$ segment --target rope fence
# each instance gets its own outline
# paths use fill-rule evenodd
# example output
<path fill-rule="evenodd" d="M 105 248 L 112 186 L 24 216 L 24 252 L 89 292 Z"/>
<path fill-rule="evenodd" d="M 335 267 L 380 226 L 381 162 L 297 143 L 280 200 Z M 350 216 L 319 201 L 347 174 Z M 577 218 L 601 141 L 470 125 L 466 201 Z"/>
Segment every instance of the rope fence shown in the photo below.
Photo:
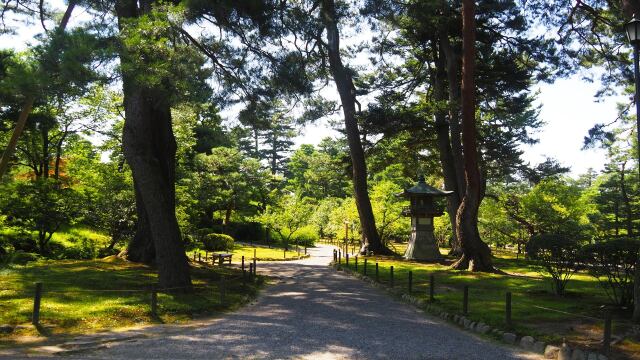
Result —
<path fill-rule="evenodd" d="M 612 316 L 610 311 L 605 311 L 603 319 L 596 317 L 573 313 L 537 305 L 531 305 L 531 306 L 542 310 L 554 312 L 604 323 L 603 334 L 602 349 L 605 354 L 609 353 L 611 342 Z M 361 265 L 362 271 L 359 271 L 359 260 L 357 255 L 350 259 L 349 255 L 344 253 L 338 249 L 334 249 L 333 254 L 334 265 L 339 267 L 343 266 L 367 277 L 371 279 L 371 274 L 369 273 L 368 258 L 364 258 L 364 266 Z M 470 285 L 457 286 L 450 284 L 440 286 L 462 292 L 461 296 L 462 300 L 461 314 L 466 316 L 470 313 L 469 306 L 470 301 L 469 292 L 471 288 Z M 378 261 L 375 261 L 375 271 L 373 279 L 378 283 L 385 282 L 391 288 L 398 288 L 397 278 L 394 274 L 394 266 L 389 266 L 387 273 L 388 278 L 381 281 L 380 267 Z M 514 322 L 512 308 L 513 300 L 511 291 L 505 291 L 504 316 L 504 324 L 508 329 L 512 329 Z M 427 290 L 426 294 L 428 301 L 432 303 L 436 301 L 436 275 L 430 273 L 426 282 Z M 409 294 L 415 293 L 414 288 L 415 275 L 412 271 L 408 271 L 406 281 L 402 288 Z"/>
<path fill-rule="evenodd" d="M 2 288 L 0 291 L 4 291 L 23 292 L 26 298 L 33 297 L 33 309 L 31 317 L 32 324 L 38 326 L 40 323 L 41 306 L 46 300 L 46 294 L 81 294 L 96 293 L 119 294 L 150 294 L 150 314 L 154 317 L 158 317 L 158 293 L 162 293 L 185 290 L 196 291 L 217 290 L 219 294 L 219 304 L 225 306 L 226 304 L 226 295 L 228 290 L 229 284 L 241 280 L 241 286 L 246 287 L 248 279 L 253 283 L 256 279 L 256 262 L 250 263 L 250 270 L 248 276 L 244 265 L 244 256 L 241 268 L 243 274 L 234 276 L 227 276 L 223 275 L 218 279 L 216 283 L 208 285 L 196 285 L 177 287 L 160 287 L 156 284 L 150 283 L 138 289 L 73 289 L 67 290 L 47 289 L 42 282 L 36 282 L 32 291 L 26 288 L 16 289 Z"/>

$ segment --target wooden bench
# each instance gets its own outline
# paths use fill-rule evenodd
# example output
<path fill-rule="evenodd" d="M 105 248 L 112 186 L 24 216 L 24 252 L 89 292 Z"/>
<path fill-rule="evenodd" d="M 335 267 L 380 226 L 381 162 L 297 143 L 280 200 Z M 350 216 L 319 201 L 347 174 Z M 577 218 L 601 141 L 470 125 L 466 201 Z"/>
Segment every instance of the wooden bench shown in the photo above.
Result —
<path fill-rule="evenodd" d="M 224 261 L 228 259 L 228 264 L 231 264 L 232 260 L 232 255 L 234 254 L 228 253 L 222 253 L 220 254 L 216 254 L 218 258 L 219 264 L 221 267 L 224 263 Z M 214 261 L 215 263 L 215 260 Z"/>

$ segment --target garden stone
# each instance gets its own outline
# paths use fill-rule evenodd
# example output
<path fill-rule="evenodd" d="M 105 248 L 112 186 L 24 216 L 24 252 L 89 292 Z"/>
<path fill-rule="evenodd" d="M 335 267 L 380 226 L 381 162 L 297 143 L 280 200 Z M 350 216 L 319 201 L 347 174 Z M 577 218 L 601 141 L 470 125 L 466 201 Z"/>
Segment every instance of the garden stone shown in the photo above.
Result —
<path fill-rule="evenodd" d="M 545 358 L 548 359 L 556 359 L 558 356 L 560 349 L 559 347 L 550 345 L 548 345 L 545 347 L 544 354 Z"/>
<path fill-rule="evenodd" d="M 533 351 L 540 354 L 544 354 L 545 353 L 546 345 L 544 342 L 540 341 L 536 341 L 533 346 Z"/>
<path fill-rule="evenodd" d="M 486 334 L 491 330 L 493 329 L 490 326 L 486 325 L 484 325 L 480 331 L 481 332 L 479 333 Z"/>
<path fill-rule="evenodd" d="M 472 330 L 475 328 L 476 324 L 476 322 L 470 322 L 469 326 L 466 328 Z"/>
<path fill-rule="evenodd" d="M 525 336 L 521 338 L 520 342 L 520 346 L 525 349 L 528 350 L 532 349 L 533 347 L 534 342 L 534 338 L 530 336 Z"/>
<path fill-rule="evenodd" d="M 516 335 L 512 333 L 504 333 L 502 337 L 503 341 L 506 342 L 510 344 L 514 344 L 516 341 Z"/>
<path fill-rule="evenodd" d="M 571 358 L 571 360 L 587 360 L 587 358 L 584 352 L 581 350 L 577 348 L 573 351 Z"/>
<path fill-rule="evenodd" d="M 0 326 L 0 333 L 5 334 L 13 333 L 14 329 L 11 325 L 5 324 L 1 325 Z"/>

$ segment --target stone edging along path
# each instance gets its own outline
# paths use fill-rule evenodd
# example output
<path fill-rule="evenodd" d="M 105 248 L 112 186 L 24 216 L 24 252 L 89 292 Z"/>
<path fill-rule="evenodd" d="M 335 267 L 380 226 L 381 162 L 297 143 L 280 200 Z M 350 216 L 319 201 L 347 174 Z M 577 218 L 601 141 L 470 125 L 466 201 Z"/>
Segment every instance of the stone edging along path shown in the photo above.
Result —
<path fill-rule="evenodd" d="M 404 293 L 400 293 L 392 288 L 359 273 L 332 262 L 330 265 L 337 271 L 342 271 L 361 280 L 369 283 L 373 286 L 384 290 L 395 297 L 399 297 L 403 301 L 431 314 L 439 317 L 444 320 L 457 324 L 466 330 L 490 337 L 510 345 L 518 345 L 525 350 L 544 355 L 545 359 L 564 360 L 609 360 L 605 355 L 595 352 L 591 352 L 576 348 L 571 348 L 564 342 L 561 347 L 546 344 L 541 341 L 537 341 L 531 336 L 523 336 L 519 337 L 514 333 L 495 328 L 481 322 L 475 322 L 467 317 L 446 312 L 436 305 L 408 294 Z"/>

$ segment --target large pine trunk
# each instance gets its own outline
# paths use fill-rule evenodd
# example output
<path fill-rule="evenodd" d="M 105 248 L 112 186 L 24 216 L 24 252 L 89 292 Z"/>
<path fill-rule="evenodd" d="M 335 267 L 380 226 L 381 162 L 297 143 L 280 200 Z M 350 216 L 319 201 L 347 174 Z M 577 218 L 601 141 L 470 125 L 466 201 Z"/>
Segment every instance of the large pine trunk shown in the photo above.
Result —
<path fill-rule="evenodd" d="M 123 72 L 122 76 L 125 111 L 125 122 L 123 134 L 123 143 L 124 155 L 132 171 L 136 189 L 136 196 L 139 221 L 147 221 L 148 236 L 140 237 L 140 241 L 151 239 L 153 246 L 146 247 L 155 249 L 155 263 L 158 270 L 160 287 L 186 290 L 191 287 L 189 267 L 175 213 L 175 164 L 176 145 L 172 127 L 171 113 L 167 92 L 159 89 L 152 89 L 135 81 L 134 73 L 129 71 L 142 71 L 123 49 L 120 58 L 122 64 L 127 64 L 128 71 Z M 127 19 L 135 18 L 143 12 L 139 9 L 135 0 L 119 0 L 115 7 L 121 28 Z M 142 258 L 147 257 L 151 254 L 142 252 Z M 148 2 L 144 10 L 148 10 Z"/>
<path fill-rule="evenodd" d="M 463 199 L 457 213 L 457 231 L 463 252 L 462 256 L 452 267 L 458 269 L 467 269 L 473 271 L 495 271 L 492 264 L 491 252 L 488 246 L 481 240 L 478 229 L 478 211 L 482 194 L 482 188 L 477 149 L 477 132 L 475 118 L 475 83 L 474 79 L 475 61 L 475 5 L 473 0 L 463 0 L 462 5 L 463 31 L 463 54 L 462 77 L 462 141 L 464 154 L 465 190 Z"/>
<path fill-rule="evenodd" d="M 339 93 L 343 109 L 345 124 L 345 130 L 347 137 L 352 165 L 354 190 L 355 198 L 364 239 L 361 252 L 371 251 L 376 254 L 391 254 L 390 250 L 385 247 L 380 238 L 376 228 L 374 216 L 368 192 L 366 163 L 358 126 L 356 118 L 356 95 L 352 77 L 342 63 L 340 53 L 339 37 L 334 0 L 322 0 L 322 19 L 327 32 L 327 47 L 330 69 Z"/>
<path fill-rule="evenodd" d="M 452 252 L 461 255 L 460 247 L 456 229 L 456 216 L 460 203 L 460 190 L 458 186 L 455 163 L 449 133 L 450 129 L 450 125 L 447 119 L 447 112 L 439 107 L 435 115 L 435 125 L 439 158 L 441 165 L 446 190 L 454 192 L 447 199 L 447 211 L 452 228 L 452 235 L 450 241 Z M 437 59 L 434 80 L 434 99 L 439 103 L 446 101 L 446 88 L 445 79 L 446 75 L 445 56 L 440 46 L 435 46 L 434 55 Z"/>

